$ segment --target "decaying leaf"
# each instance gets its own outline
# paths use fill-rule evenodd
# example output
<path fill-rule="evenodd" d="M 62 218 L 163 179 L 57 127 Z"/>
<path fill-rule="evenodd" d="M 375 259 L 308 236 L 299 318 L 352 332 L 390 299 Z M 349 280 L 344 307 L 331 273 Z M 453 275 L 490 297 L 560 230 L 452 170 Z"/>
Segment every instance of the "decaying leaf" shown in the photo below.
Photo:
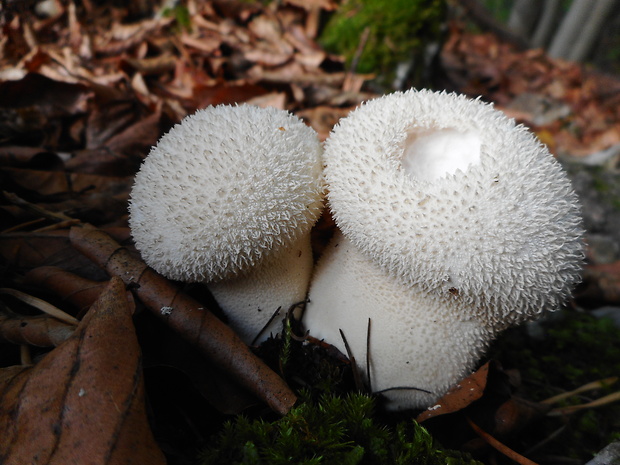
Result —
<path fill-rule="evenodd" d="M 2 312 L 6 314 L 0 314 L 0 341 L 18 344 L 27 344 L 40 347 L 49 347 L 58 346 L 72 335 L 75 329 L 75 325 L 62 322 L 53 317 L 45 315 L 28 317 L 12 313 Z"/>
<path fill-rule="evenodd" d="M 34 367 L 22 370 L 10 368 L 8 376 L 2 376 L 0 412 L 0 462 L 9 465 L 20 465 L 28 463 L 63 464 L 71 463 L 107 465 L 133 463 L 165 464 L 165 460 L 154 440 L 146 418 L 141 356 L 125 294 L 125 288 L 120 278 L 113 278 L 108 287 L 93 306 L 70 338 L 47 355 Z"/>
<path fill-rule="evenodd" d="M 78 311 L 78 313 L 85 313 L 90 306 L 94 303 L 101 293 L 108 285 L 108 281 L 95 281 L 67 271 L 57 267 L 47 266 L 31 269 L 25 276 L 26 281 L 31 284 L 45 288 L 53 292 L 63 300 L 72 304 Z M 127 292 L 128 298 L 131 298 L 131 293 Z M 133 302 L 130 302 L 131 307 L 133 308 Z"/>
<path fill-rule="evenodd" d="M 487 383 L 487 379 L 490 367 L 489 361 L 475 372 L 455 386 L 432 406 L 420 414 L 416 420 L 421 423 L 431 418 L 438 416 L 456 412 L 461 410 L 482 397 Z"/>

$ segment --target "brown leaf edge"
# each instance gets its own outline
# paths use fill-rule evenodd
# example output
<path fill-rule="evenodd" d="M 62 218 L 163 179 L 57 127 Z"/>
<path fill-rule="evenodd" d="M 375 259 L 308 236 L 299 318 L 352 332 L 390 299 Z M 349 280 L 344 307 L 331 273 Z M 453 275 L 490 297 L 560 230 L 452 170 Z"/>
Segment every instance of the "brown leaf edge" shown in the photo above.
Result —
<path fill-rule="evenodd" d="M 489 372 L 490 362 L 487 362 L 476 371 L 453 387 L 432 406 L 420 414 L 416 419 L 419 424 L 431 418 L 459 411 L 466 407 L 483 396 L 486 385 Z"/>
<path fill-rule="evenodd" d="M 47 347 L 58 346 L 72 335 L 77 326 L 60 321 L 53 317 L 46 315 L 26 316 L 8 312 L 0 315 L 0 342 L 9 342 L 15 344 L 27 344 L 40 347 Z"/>

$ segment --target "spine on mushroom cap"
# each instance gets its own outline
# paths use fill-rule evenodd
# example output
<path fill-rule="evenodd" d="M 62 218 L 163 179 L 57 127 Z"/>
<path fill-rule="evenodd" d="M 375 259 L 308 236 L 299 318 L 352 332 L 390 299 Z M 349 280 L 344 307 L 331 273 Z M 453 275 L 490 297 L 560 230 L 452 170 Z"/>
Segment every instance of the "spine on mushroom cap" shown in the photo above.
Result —
<path fill-rule="evenodd" d="M 422 287 L 430 291 L 467 302 L 476 313 L 498 326 L 507 325 L 530 318 L 546 308 L 554 309 L 566 298 L 579 279 L 584 255 L 580 208 L 567 176 L 547 149 L 526 129 L 485 103 L 454 94 L 412 90 L 382 97 L 362 105 L 336 126 L 326 142 L 324 158 L 329 203 L 339 228 L 366 255 L 403 283 Z"/>

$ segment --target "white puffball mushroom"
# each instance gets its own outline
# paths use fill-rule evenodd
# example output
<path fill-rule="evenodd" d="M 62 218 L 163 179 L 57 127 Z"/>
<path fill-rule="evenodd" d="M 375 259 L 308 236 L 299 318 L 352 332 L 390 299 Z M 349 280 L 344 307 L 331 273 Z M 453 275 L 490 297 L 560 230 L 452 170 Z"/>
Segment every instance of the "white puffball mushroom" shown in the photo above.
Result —
<path fill-rule="evenodd" d="M 579 203 L 566 175 L 549 151 L 526 129 L 485 103 L 454 94 L 410 90 L 396 93 L 367 102 L 340 121 L 326 141 L 324 157 L 329 204 L 337 225 L 344 235 L 348 256 L 358 252 L 360 258 L 349 258 L 346 267 L 340 262 L 345 254 L 334 245 L 320 261 L 312 282 L 304 321 L 311 334 L 344 349 L 338 330 L 342 329 L 359 364 L 366 349 L 366 332 L 359 329 L 359 322 L 372 317 L 370 351 L 372 387 L 374 391 L 404 385 L 429 390 L 432 395 L 387 393 L 393 408 L 425 407 L 468 373 L 490 341 L 502 328 L 538 317 L 544 310 L 557 310 L 580 279 L 584 250 Z M 410 368 L 383 361 L 391 351 L 410 361 Z M 344 295 L 338 275 L 347 276 L 349 295 Z M 458 361 L 435 367 L 436 360 Z M 385 322 L 396 318 L 398 324 Z"/>
<path fill-rule="evenodd" d="M 319 217 L 323 206 L 322 147 L 316 132 L 295 116 L 283 110 L 246 105 L 234 106 L 221 105 L 197 111 L 172 128 L 152 149 L 136 176 L 129 205 L 129 222 L 135 244 L 145 262 L 162 275 L 174 280 L 206 283 L 232 326 L 246 343 L 251 342 L 279 308 L 282 317 L 291 306 L 305 299 L 313 263 L 310 245 L 310 229 Z M 281 319 L 276 317 L 260 340 L 266 339 L 271 329 L 279 332 Z"/>

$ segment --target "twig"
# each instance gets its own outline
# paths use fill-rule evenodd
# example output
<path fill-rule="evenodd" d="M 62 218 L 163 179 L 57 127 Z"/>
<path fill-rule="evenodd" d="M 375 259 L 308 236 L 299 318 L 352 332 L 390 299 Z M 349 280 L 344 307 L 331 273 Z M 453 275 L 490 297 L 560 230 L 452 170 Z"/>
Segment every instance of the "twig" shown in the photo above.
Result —
<path fill-rule="evenodd" d="M 366 345 L 366 360 L 367 378 L 368 388 L 371 393 L 372 391 L 371 377 L 370 368 L 370 345 L 371 323 L 371 318 L 368 318 L 367 330 Z"/>
<path fill-rule="evenodd" d="M 539 403 L 546 404 L 552 404 L 581 393 L 601 388 L 614 383 L 618 380 L 618 377 L 612 377 L 588 383 L 572 391 L 562 393 L 542 401 Z"/>
<path fill-rule="evenodd" d="M 351 64 L 345 76 L 343 83 L 342 90 L 346 92 L 351 90 L 352 80 L 354 75 L 355 75 L 358 64 L 367 42 L 370 34 L 370 28 L 366 27 L 360 36 L 360 40 L 358 46 L 354 55 L 352 59 Z"/>
<path fill-rule="evenodd" d="M 13 204 L 38 215 L 44 217 L 49 220 L 56 222 L 71 221 L 75 221 L 75 219 L 68 216 L 62 213 L 53 212 L 25 200 L 13 193 L 5 191 L 3 191 L 3 195 Z"/>
<path fill-rule="evenodd" d="M 354 383 L 358 391 L 363 392 L 364 388 L 359 371 L 355 358 L 352 353 L 352 352 L 345 335 L 341 328 L 339 330 L 340 334 L 345 346 L 345 349 L 347 353 L 347 357 L 348 357 L 351 363 L 352 372 L 354 380 Z"/>
<path fill-rule="evenodd" d="M 241 384 L 270 406 L 275 411 L 281 414 L 287 413 L 297 400 L 295 395 L 284 381 L 250 350 L 233 331 L 200 303 L 182 292 L 178 287 L 152 270 L 142 261 L 103 232 L 89 225 L 82 227 L 73 227 L 70 231 L 70 239 L 73 246 L 113 276 L 119 276 L 144 304 L 151 311 L 171 328 L 196 347 L 212 362 L 229 373 Z"/>
<path fill-rule="evenodd" d="M 47 314 L 67 323 L 76 325 L 80 322 L 77 319 L 58 308 L 41 299 L 14 289 L 4 288 L 0 288 L 0 294 L 5 294 L 10 295 L 33 307 L 38 309 Z"/>
<path fill-rule="evenodd" d="M 250 346 L 254 346 L 257 342 L 258 340 L 263 334 L 275 319 L 276 317 L 280 315 L 281 311 L 281 306 L 274 311 L 267 322 L 263 326 L 251 341 Z"/>
<path fill-rule="evenodd" d="M 618 391 L 600 398 L 590 402 L 582 404 L 570 406 L 557 408 L 551 411 L 546 415 L 550 416 L 561 416 L 571 414 L 581 410 L 586 409 L 598 407 L 620 400 L 620 391 Z"/>
<path fill-rule="evenodd" d="M 516 452 L 492 436 L 482 429 L 468 417 L 465 418 L 474 431 L 488 444 L 507 457 L 521 465 L 537 465 L 537 464 Z"/>

